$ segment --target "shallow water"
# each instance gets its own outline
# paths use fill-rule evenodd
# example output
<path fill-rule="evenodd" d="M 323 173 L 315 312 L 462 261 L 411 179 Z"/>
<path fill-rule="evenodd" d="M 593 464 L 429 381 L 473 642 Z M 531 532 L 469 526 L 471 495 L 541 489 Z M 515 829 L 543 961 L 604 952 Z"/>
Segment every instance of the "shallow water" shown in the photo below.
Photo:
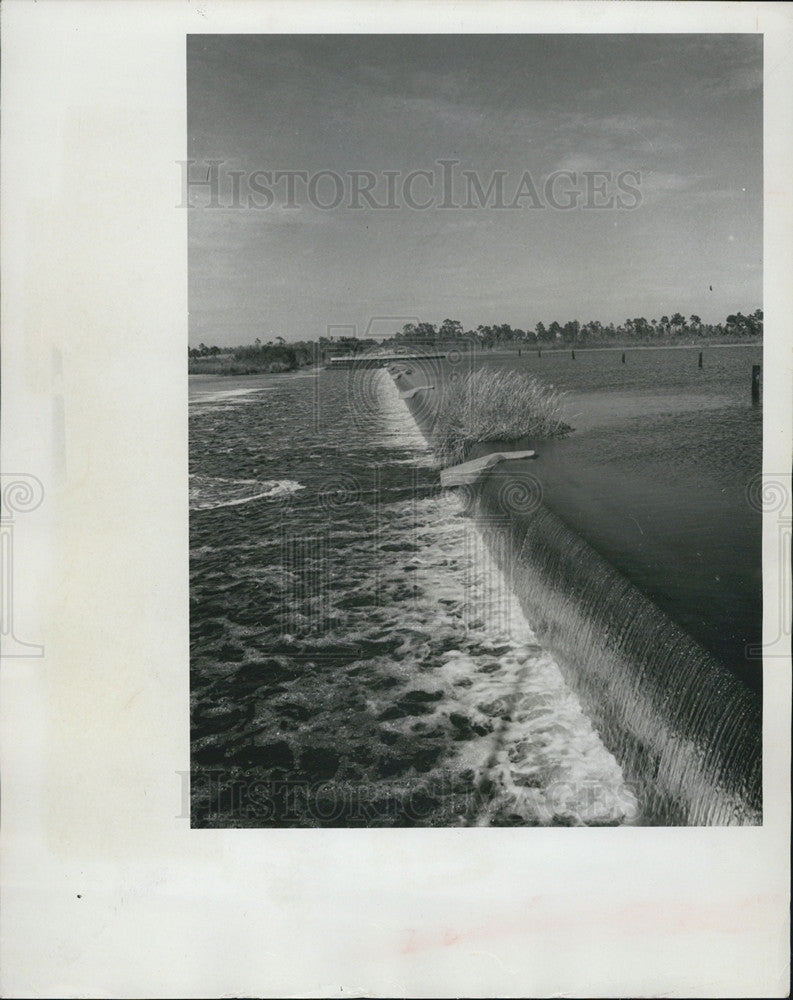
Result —
<path fill-rule="evenodd" d="M 547 651 L 540 646 L 509 586 L 455 496 L 439 491 L 430 455 L 391 379 L 381 370 L 303 373 L 293 376 L 191 379 L 190 433 L 192 823 L 197 826 L 617 824 L 638 821 L 637 800 Z"/>

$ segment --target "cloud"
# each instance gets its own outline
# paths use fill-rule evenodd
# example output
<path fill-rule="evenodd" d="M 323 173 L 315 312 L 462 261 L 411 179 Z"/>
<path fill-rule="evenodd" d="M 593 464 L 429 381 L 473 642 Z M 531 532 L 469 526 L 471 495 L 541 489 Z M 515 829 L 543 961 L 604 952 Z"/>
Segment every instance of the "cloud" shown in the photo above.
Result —
<path fill-rule="evenodd" d="M 731 68 L 729 72 L 719 78 L 705 82 L 703 89 L 710 95 L 717 96 L 753 92 L 761 92 L 763 85 L 763 70 L 762 65 L 745 65 Z"/>
<path fill-rule="evenodd" d="M 324 211 L 306 203 L 294 209 L 289 209 L 277 203 L 265 209 L 241 208 L 212 209 L 193 208 L 188 229 L 189 250 L 206 250 L 218 253 L 226 253 L 249 250 L 260 245 L 269 230 L 309 230 L 328 229 L 341 223 L 342 215 L 338 212 Z"/>

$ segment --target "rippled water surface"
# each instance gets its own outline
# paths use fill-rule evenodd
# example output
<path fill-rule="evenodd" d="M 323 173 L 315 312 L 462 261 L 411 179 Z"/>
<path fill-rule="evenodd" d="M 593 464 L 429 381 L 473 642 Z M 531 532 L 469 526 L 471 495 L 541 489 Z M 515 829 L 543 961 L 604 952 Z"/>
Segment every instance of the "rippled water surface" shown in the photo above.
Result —
<path fill-rule="evenodd" d="M 320 372 L 237 378 L 192 377 L 190 387 L 191 654 L 192 820 L 195 826 L 616 824 L 638 820 L 636 799 L 547 651 L 542 648 L 456 496 L 440 492 L 428 452 L 391 380 L 384 371 Z"/>
<path fill-rule="evenodd" d="M 756 790 L 734 807 L 737 821 L 756 821 L 759 727 L 744 755 L 732 737 L 756 715 L 752 698 L 729 686 L 737 678 L 757 695 L 761 667 L 746 652 L 761 634 L 760 516 L 748 489 L 760 470 L 762 417 L 750 398 L 750 374 L 762 351 L 754 348 L 706 349 L 700 370 L 696 350 L 625 351 L 586 352 L 475 358 L 475 364 L 520 367 L 567 391 L 566 415 L 576 432 L 564 441 L 541 443 L 535 461 L 521 463 L 558 528 L 527 541 L 521 551 L 493 558 L 478 531 L 499 547 L 497 526 L 476 522 L 454 494 L 441 492 L 429 452 L 406 406 L 427 431 L 439 393 L 472 363 L 468 357 L 417 364 L 400 384 L 383 371 L 303 371 L 289 375 L 190 379 L 190 445 L 193 824 L 198 826 L 515 825 L 728 821 L 744 783 Z M 718 695 L 697 724 L 676 735 L 676 704 L 696 663 Z M 600 608 L 594 580 L 605 576 L 643 610 L 646 638 L 624 606 Z M 696 749 L 677 756 L 665 779 L 680 790 L 661 805 L 644 761 L 661 765 L 683 739 Z M 625 733 L 616 735 L 592 689 L 597 668 L 612 687 Z M 630 761 L 632 787 L 562 676 L 551 647 L 619 760 Z M 612 641 L 631 627 L 641 648 L 614 653 Z M 719 728 L 719 707 L 730 689 L 730 743 Z M 547 566 L 536 552 L 552 537 L 565 543 Z M 438 388 L 399 398 L 408 383 Z M 633 688 L 635 670 L 648 671 L 641 696 Z M 650 655 L 661 634 L 680 638 Z M 716 755 L 695 781 L 692 761 L 707 760 Z M 509 587 L 498 567 L 522 579 Z M 558 577 L 579 547 L 583 556 Z M 534 631 L 520 606 L 532 609 Z"/>

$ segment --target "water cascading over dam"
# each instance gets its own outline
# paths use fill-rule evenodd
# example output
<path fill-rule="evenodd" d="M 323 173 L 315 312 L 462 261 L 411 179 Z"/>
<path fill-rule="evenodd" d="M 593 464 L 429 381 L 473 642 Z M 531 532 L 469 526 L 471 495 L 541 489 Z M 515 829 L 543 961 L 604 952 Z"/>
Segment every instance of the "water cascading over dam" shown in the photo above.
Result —
<path fill-rule="evenodd" d="M 762 716 L 760 691 L 741 677 L 605 558 L 549 503 L 536 468 L 528 459 L 494 466 L 473 485 L 459 489 L 465 506 L 512 589 L 538 638 L 553 654 L 609 750 L 615 755 L 641 803 L 643 822 L 648 824 L 693 825 L 756 824 L 762 822 Z M 429 372 L 414 364 L 412 372 L 402 369 L 397 386 L 430 445 L 438 392 L 411 393 L 411 388 L 440 381 L 437 371 Z"/>

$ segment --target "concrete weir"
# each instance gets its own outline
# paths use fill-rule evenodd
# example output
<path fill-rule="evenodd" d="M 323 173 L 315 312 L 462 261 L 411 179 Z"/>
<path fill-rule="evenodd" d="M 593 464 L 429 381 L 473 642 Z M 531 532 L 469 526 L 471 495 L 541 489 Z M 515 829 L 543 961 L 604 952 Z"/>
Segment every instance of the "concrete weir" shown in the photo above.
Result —
<path fill-rule="evenodd" d="M 384 368 L 395 363 L 436 361 L 444 359 L 446 355 L 441 353 L 413 354 L 408 355 L 402 354 L 384 354 L 379 354 L 342 355 L 329 358 L 327 364 L 327 368 L 333 370 L 361 369 L 370 368 Z"/>
<path fill-rule="evenodd" d="M 459 485 L 466 507 L 544 647 L 550 650 L 640 800 L 644 823 L 651 825 L 746 825 L 762 823 L 762 698 L 597 551 L 546 504 L 537 464 L 528 456 L 518 460 L 484 463 L 473 480 Z M 431 445 L 434 408 L 423 393 L 403 397 Z M 389 369 L 403 392 L 424 380 L 426 372 L 405 372 L 403 365 Z M 541 454 L 542 442 L 530 442 Z"/>

